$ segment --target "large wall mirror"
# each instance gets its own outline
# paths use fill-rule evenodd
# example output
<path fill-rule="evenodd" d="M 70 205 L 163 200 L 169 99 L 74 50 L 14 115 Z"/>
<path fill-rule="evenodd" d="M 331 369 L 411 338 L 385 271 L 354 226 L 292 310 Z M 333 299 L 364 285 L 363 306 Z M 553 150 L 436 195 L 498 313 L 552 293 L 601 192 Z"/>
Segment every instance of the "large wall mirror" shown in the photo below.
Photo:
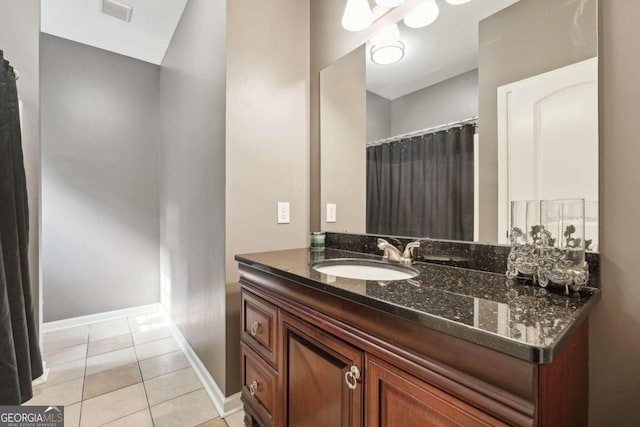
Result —
<path fill-rule="evenodd" d="M 430 24 L 416 28 L 415 22 L 406 19 L 382 30 L 369 41 L 320 72 L 321 188 L 322 230 L 507 244 L 510 201 L 579 198 L 585 199 L 586 238 L 593 240 L 590 249 L 598 251 L 598 127 L 597 0 L 473 0 L 456 6 L 442 0 L 427 0 L 435 10 Z"/>

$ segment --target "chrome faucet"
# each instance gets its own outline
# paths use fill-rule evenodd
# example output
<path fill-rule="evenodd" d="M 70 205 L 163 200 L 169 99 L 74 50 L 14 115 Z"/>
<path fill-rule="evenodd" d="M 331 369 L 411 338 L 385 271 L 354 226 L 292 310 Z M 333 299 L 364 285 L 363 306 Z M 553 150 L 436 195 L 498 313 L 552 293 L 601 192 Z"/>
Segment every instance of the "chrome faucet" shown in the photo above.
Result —
<path fill-rule="evenodd" d="M 415 241 L 407 244 L 402 255 L 398 248 L 391 244 L 387 241 L 383 239 L 379 238 L 377 241 L 377 246 L 379 249 L 384 251 L 383 259 L 391 262 L 395 262 L 405 264 L 412 264 L 413 262 L 414 250 L 420 247 L 420 241 Z"/>

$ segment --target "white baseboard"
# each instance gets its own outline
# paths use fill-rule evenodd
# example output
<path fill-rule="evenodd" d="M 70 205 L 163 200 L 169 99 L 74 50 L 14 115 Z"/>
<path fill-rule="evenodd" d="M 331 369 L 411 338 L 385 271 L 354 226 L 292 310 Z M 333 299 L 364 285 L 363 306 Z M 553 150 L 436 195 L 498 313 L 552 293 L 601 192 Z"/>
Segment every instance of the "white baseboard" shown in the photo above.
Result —
<path fill-rule="evenodd" d="M 44 333 L 73 327 L 86 325 L 92 323 L 106 321 L 124 317 L 128 317 L 160 311 L 162 306 L 158 303 L 140 306 L 88 315 L 48 322 L 43 323 L 42 328 Z"/>
<path fill-rule="evenodd" d="M 240 399 L 241 393 L 239 392 L 228 397 L 226 397 L 202 362 L 172 320 L 167 312 L 161 307 L 162 312 L 166 318 L 173 335 L 179 346 L 184 353 L 213 403 L 220 417 L 226 417 L 241 410 L 243 406 Z"/>
<path fill-rule="evenodd" d="M 32 382 L 32 386 L 34 386 L 46 383 L 50 371 L 48 367 L 47 369 L 46 361 L 42 360 L 43 370 L 43 374 L 39 377 L 33 380 Z"/>

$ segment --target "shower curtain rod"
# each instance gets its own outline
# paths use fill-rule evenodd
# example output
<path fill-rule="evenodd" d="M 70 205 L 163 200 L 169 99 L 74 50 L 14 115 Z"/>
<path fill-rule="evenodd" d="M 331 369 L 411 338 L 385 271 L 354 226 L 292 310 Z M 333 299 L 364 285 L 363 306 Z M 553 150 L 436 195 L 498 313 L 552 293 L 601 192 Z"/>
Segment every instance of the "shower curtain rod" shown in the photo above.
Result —
<path fill-rule="evenodd" d="M 374 141 L 366 143 L 366 147 L 381 145 L 387 143 L 389 143 L 407 138 L 409 137 L 420 136 L 433 132 L 437 130 L 444 130 L 469 123 L 477 122 L 479 116 L 475 116 L 469 118 L 445 124 L 424 129 L 416 131 Z"/>

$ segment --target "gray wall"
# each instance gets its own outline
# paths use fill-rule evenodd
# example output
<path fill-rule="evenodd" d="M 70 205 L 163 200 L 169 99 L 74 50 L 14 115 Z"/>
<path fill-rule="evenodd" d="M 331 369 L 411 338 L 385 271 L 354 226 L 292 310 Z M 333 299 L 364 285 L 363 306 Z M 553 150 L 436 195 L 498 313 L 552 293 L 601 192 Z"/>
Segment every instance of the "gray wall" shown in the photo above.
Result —
<path fill-rule="evenodd" d="M 321 133 L 322 137 L 321 150 L 321 200 L 322 230 L 335 232 L 346 231 L 354 233 L 366 233 L 366 138 L 367 106 L 365 49 L 363 45 L 321 71 Z M 326 223 L 326 203 L 335 203 L 337 208 L 336 222 Z"/>
<path fill-rule="evenodd" d="M 157 118 L 159 67 L 154 65 L 70 41 L 43 34 L 41 38 L 40 61 L 43 189 L 43 264 L 44 320 L 51 321 L 153 303 L 159 300 L 159 253 L 158 207 L 159 149 Z"/>
<path fill-rule="evenodd" d="M 640 121 L 635 116 L 640 109 L 640 50 L 635 47 L 635 42 L 640 39 L 640 28 L 637 24 L 640 17 L 640 1 L 600 1 L 600 56 L 600 230 L 602 298 L 595 308 L 590 320 L 590 425 L 594 427 L 605 426 L 636 426 L 640 417 L 639 393 L 640 389 L 640 286 L 638 279 L 638 245 L 640 234 L 638 223 L 640 216 L 640 176 L 638 172 Z"/>
<path fill-rule="evenodd" d="M 160 77 L 162 162 L 161 171 L 161 301 L 176 324 L 223 391 L 230 387 L 226 384 L 225 335 L 225 274 L 224 270 L 225 228 L 225 50 L 226 15 L 225 2 L 205 0 L 189 0 L 162 64 Z M 238 386 L 231 384 L 234 391 Z"/>
<path fill-rule="evenodd" d="M 367 142 L 394 136 L 473 117 L 478 115 L 478 69 L 470 71 L 395 99 L 390 100 L 367 91 Z"/>
<path fill-rule="evenodd" d="M 244 0 L 227 1 L 227 93 L 226 116 L 226 269 L 227 291 L 227 348 L 228 370 L 233 376 L 233 385 L 230 376 L 225 392 L 240 390 L 239 345 L 239 292 L 237 263 L 233 260 L 234 254 L 308 246 L 309 190 L 309 77 L 310 69 L 309 0 L 279 0 L 252 2 L 250 8 Z M 290 203 L 290 224 L 277 224 L 277 201 Z"/>
<path fill-rule="evenodd" d="M 496 242 L 498 237 L 498 170 L 497 125 L 497 87 L 597 56 L 596 25 L 596 0 L 521 0 L 515 4 L 482 21 L 479 30 L 479 135 L 479 177 L 479 242 Z"/>
<path fill-rule="evenodd" d="M 366 91 L 366 141 L 368 142 L 391 137 L 391 101 L 370 91 Z"/>
<path fill-rule="evenodd" d="M 0 27 L 0 49 L 4 50 L 4 55 L 20 73 L 20 78 L 17 82 L 19 97 L 23 103 L 22 118 L 22 140 L 30 213 L 29 224 L 30 228 L 29 255 L 32 295 L 37 324 L 42 319 L 42 312 L 40 288 L 41 279 L 40 256 L 41 251 L 40 212 L 41 174 L 40 157 L 41 153 L 40 134 L 40 104 L 39 53 L 40 1 L 33 1 L 0 0 L 0 16 L 2 20 Z"/>
<path fill-rule="evenodd" d="M 475 69 L 433 85 L 393 100 L 391 106 L 391 136 L 398 135 L 473 117 L 478 115 L 478 70 Z"/>

